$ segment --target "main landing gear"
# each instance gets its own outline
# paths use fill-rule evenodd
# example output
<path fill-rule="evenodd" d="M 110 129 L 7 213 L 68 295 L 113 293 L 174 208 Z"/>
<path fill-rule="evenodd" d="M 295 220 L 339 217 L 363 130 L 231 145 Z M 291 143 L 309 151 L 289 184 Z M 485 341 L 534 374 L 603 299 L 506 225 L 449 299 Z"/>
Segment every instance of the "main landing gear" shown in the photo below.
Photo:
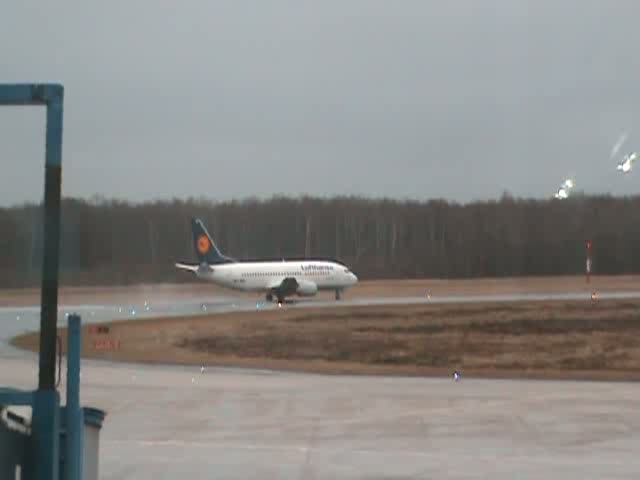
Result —
<path fill-rule="evenodd" d="M 272 302 L 274 299 L 274 295 L 271 293 L 267 293 L 265 297 L 268 302 Z M 277 301 L 279 304 L 283 304 L 284 302 L 284 297 L 277 296 Z"/>
<path fill-rule="evenodd" d="M 336 289 L 335 292 L 335 299 L 337 300 L 341 300 L 342 295 L 342 291 L 338 289 Z"/>

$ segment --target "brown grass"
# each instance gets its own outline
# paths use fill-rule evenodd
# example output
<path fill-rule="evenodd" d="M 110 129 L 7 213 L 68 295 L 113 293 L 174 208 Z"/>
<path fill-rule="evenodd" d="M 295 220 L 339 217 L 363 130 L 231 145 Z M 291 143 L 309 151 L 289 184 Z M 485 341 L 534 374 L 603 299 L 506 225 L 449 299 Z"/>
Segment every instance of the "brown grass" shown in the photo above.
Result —
<path fill-rule="evenodd" d="M 609 300 L 593 302 L 582 301 L 475 304 L 449 304 L 292 309 L 188 317 L 116 322 L 109 324 L 109 334 L 90 334 L 85 326 L 83 350 L 86 357 L 138 362 L 236 366 L 334 373 L 423 375 L 450 374 L 454 368 L 475 376 L 523 376 L 538 378 L 640 379 L 640 300 Z M 94 343 L 100 338 L 120 340 L 119 351 L 97 351 Z M 13 340 L 17 346 L 37 350 L 38 335 L 28 334 Z"/>

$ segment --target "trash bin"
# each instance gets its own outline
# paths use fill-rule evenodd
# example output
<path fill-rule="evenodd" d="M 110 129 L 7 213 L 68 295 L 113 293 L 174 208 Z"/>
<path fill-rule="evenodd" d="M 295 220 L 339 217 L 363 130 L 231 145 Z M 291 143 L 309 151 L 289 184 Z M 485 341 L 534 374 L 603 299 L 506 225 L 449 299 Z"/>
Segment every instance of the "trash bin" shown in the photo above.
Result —
<path fill-rule="evenodd" d="M 99 437 L 105 415 L 104 411 L 98 409 L 87 407 L 83 407 L 84 426 L 83 439 L 83 480 L 98 480 L 99 476 Z"/>
<path fill-rule="evenodd" d="M 98 480 L 99 476 L 99 435 L 106 413 L 101 410 L 84 406 L 82 409 L 84 429 L 81 433 L 82 455 L 82 480 Z M 66 478 L 65 474 L 66 452 L 66 406 L 62 406 L 60 413 L 60 433 L 59 442 L 60 459 L 59 478 L 63 480 Z"/>

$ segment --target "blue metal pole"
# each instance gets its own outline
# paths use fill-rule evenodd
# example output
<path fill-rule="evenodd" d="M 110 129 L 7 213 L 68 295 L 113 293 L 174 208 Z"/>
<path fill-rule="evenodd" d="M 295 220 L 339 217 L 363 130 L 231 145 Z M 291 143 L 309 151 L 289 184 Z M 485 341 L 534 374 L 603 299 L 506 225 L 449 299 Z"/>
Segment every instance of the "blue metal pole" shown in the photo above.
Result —
<path fill-rule="evenodd" d="M 34 395 L 32 426 L 32 442 L 33 461 L 30 466 L 33 470 L 32 476 L 27 477 L 37 480 L 58 480 L 59 463 L 60 459 L 59 444 L 59 433 L 60 429 L 59 420 L 60 398 L 57 390 L 37 390 Z"/>
<path fill-rule="evenodd" d="M 47 109 L 44 210 L 44 249 L 41 294 L 40 353 L 39 364 L 39 389 L 50 390 L 55 389 L 56 347 L 58 292 L 59 245 L 60 229 L 61 177 L 62 136 L 63 110 L 63 87 L 43 86 L 40 92 L 36 87 L 35 94 L 46 101 Z"/>
<path fill-rule="evenodd" d="M 55 386 L 58 286 L 61 189 L 62 134 L 63 120 L 63 87 L 59 85 L 36 85 L 33 89 L 33 98 L 46 104 L 46 136 L 44 202 L 44 251 L 42 271 L 40 333 L 39 372 L 39 386 L 36 395 L 40 400 L 34 410 L 38 425 L 34 430 L 38 445 L 35 479 L 40 480 L 48 479 L 58 480 L 59 464 L 59 396 Z"/>
<path fill-rule="evenodd" d="M 80 480 L 82 469 L 82 411 L 80 407 L 80 357 L 82 353 L 82 334 L 79 315 L 69 315 L 69 328 L 67 332 L 67 400 L 66 417 L 67 428 L 65 462 L 65 480 Z"/>
<path fill-rule="evenodd" d="M 80 369 L 81 347 L 81 319 L 79 315 L 69 315 L 68 322 L 67 374 L 66 432 L 65 467 L 65 480 L 81 480 L 82 464 L 82 411 L 80 407 Z"/>

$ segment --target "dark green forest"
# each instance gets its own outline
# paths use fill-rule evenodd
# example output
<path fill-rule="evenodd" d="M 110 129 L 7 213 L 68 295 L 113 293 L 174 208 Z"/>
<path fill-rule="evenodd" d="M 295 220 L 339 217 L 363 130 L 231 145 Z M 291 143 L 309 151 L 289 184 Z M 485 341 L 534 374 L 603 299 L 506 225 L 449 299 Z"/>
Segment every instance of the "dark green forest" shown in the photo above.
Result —
<path fill-rule="evenodd" d="M 195 261 L 191 238 L 190 217 L 201 217 L 220 249 L 236 259 L 299 257 L 333 258 L 348 264 L 361 279 L 398 278 L 461 278 L 577 274 L 585 272 L 585 241 L 593 240 L 593 269 L 596 274 L 640 273 L 640 197 L 576 196 L 563 201 L 519 199 L 505 195 L 499 200 L 460 204 L 439 200 L 419 202 L 351 197 L 319 198 L 274 197 L 266 200 L 248 199 L 239 201 L 217 202 L 199 199 L 157 201 L 137 204 L 98 198 L 89 200 L 63 199 L 60 273 L 62 283 L 68 285 L 96 285 L 193 281 L 191 276 L 174 268 L 174 261 L 185 260 Z M 42 206 L 32 204 L 0 209 L 0 287 L 39 286 L 42 249 Z"/>

